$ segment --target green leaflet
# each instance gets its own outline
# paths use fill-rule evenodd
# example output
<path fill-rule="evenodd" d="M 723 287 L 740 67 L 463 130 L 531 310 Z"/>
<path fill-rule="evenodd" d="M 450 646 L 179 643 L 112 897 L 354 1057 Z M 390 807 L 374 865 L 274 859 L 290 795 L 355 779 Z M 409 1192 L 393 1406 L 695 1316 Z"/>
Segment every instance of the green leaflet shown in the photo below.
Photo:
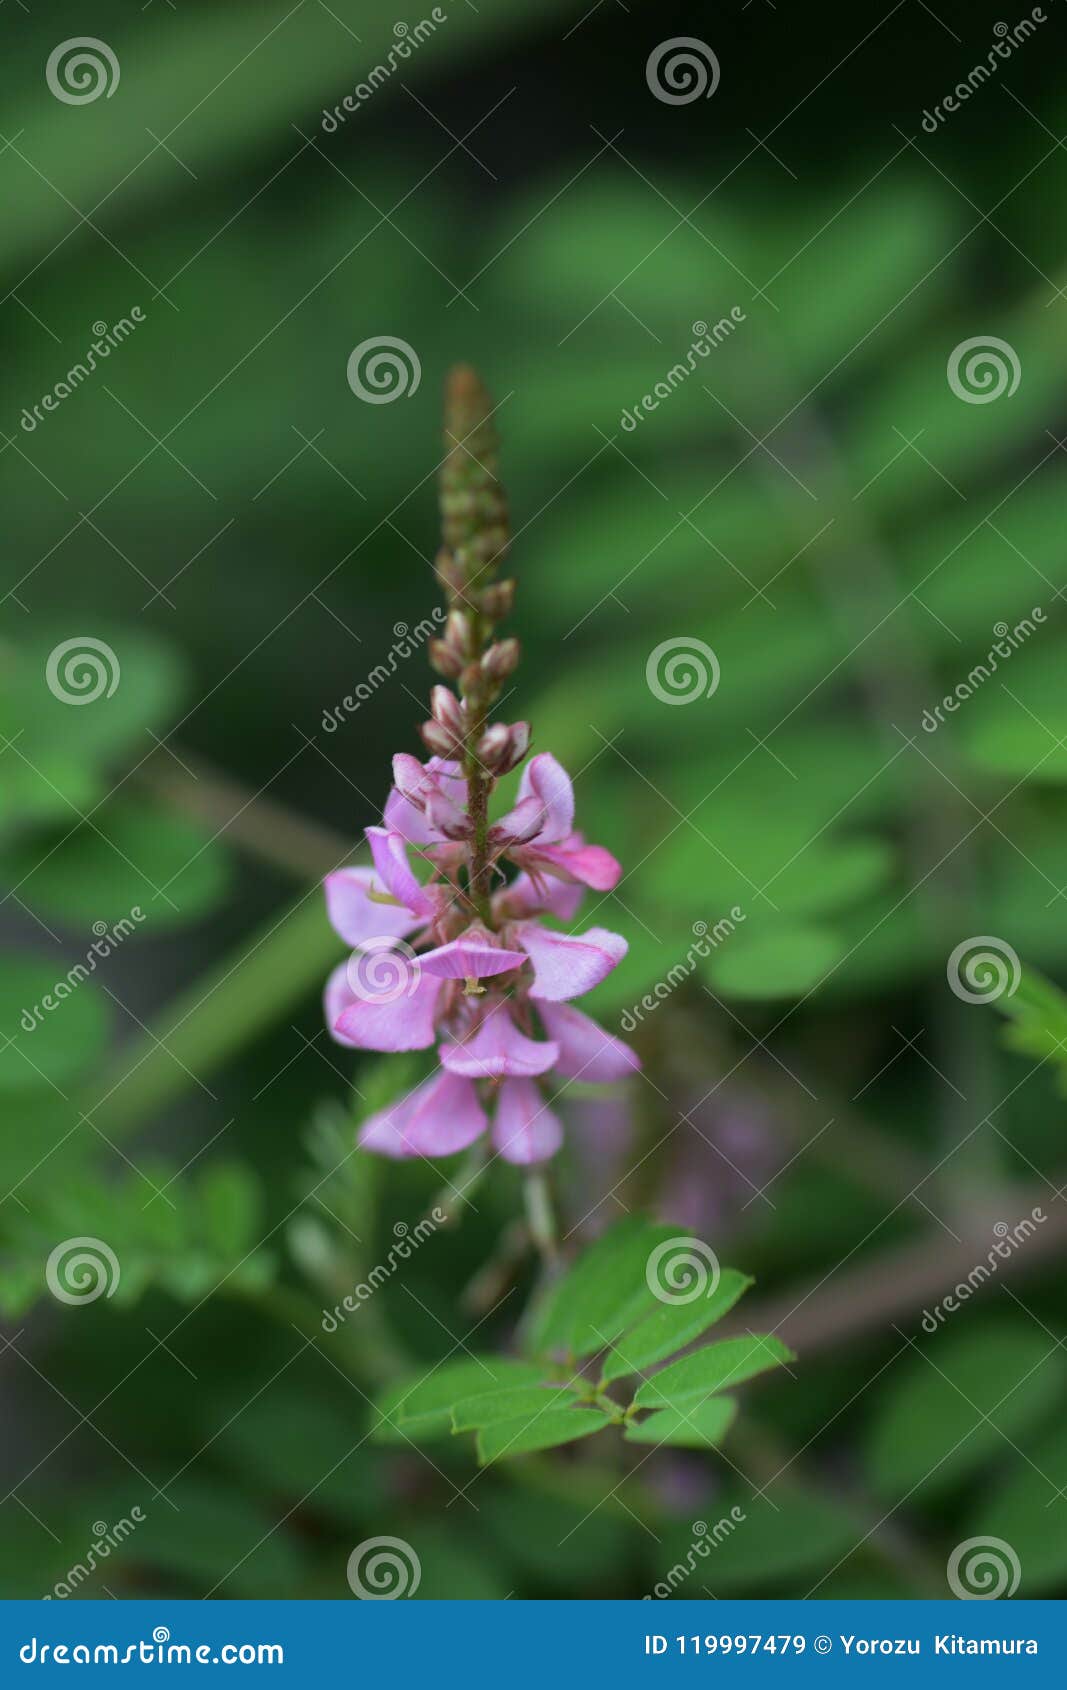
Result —
<path fill-rule="evenodd" d="M 751 1335 L 725 1340 L 707 1347 L 670 1365 L 641 1385 L 634 1398 L 638 1407 L 684 1406 L 701 1400 L 721 1390 L 733 1387 L 768 1369 L 795 1359 L 793 1353 L 774 1335 Z"/>
<path fill-rule="evenodd" d="M 717 1446 L 723 1439 L 736 1417 L 738 1405 L 731 1397 L 716 1397 L 685 1410 L 676 1407 L 657 1410 L 640 1422 L 631 1422 L 623 1433 L 628 1442 L 658 1445 L 663 1444 L 682 1447 L 705 1448 Z"/>
<path fill-rule="evenodd" d="M 535 1415 L 498 1422 L 479 1431 L 477 1440 L 478 1458 L 481 1465 L 529 1452 L 547 1449 L 586 1437 L 605 1428 L 610 1422 L 601 1411 L 585 1408 L 549 1409 Z"/>
<path fill-rule="evenodd" d="M 663 1305 L 646 1316 L 621 1336 L 606 1357 L 602 1377 L 608 1381 L 643 1372 L 657 1362 L 687 1346 L 728 1312 L 753 1282 L 750 1278 L 733 1270 L 722 1270 L 716 1288 L 710 1296 L 705 1294 L 690 1302 Z"/>
<path fill-rule="evenodd" d="M 634 1216 L 619 1223 L 595 1242 L 550 1292 L 536 1319 L 531 1334 L 531 1347 L 538 1352 L 561 1352 L 581 1358 L 607 1346 L 634 1320 L 657 1305 L 647 1278 L 648 1259 L 655 1246 L 670 1239 L 677 1230 Z"/>

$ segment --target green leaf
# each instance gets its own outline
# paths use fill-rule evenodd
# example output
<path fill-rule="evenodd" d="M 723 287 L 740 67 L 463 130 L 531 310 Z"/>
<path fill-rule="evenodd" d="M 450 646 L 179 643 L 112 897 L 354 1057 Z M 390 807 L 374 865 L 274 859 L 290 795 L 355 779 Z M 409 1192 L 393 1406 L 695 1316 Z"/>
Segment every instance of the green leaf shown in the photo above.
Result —
<path fill-rule="evenodd" d="M 478 1432 L 477 1445 L 479 1464 L 486 1465 L 497 1460 L 568 1443 L 602 1430 L 612 1424 L 607 1416 L 597 1410 L 582 1408 L 545 1410 L 532 1418 L 524 1415 L 483 1428 Z"/>
<path fill-rule="evenodd" d="M 657 1301 L 646 1277 L 649 1256 L 656 1245 L 676 1235 L 676 1229 L 636 1217 L 627 1217 L 598 1239 L 551 1289 L 535 1320 L 530 1345 L 536 1352 L 561 1352 L 574 1357 L 589 1355 L 607 1346 Z"/>
<path fill-rule="evenodd" d="M 1028 1596 L 1057 1591 L 1067 1577 L 1067 1513 L 1062 1492 L 1067 1490 L 1067 1428 L 1061 1425 L 1038 1441 L 1029 1443 L 1025 1451 L 1026 1460 L 1013 1460 L 1001 1485 L 984 1490 L 959 1537 L 1001 1538 L 1017 1556 L 1022 1569 L 1021 1594 Z"/>
<path fill-rule="evenodd" d="M 453 1430 L 458 1433 L 492 1425 L 498 1422 L 539 1415 L 545 1410 L 552 1411 L 571 1402 L 571 1393 L 565 1389 L 539 1386 L 516 1386 L 501 1390 L 494 1390 L 470 1397 L 456 1404 L 451 1413 Z"/>
<path fill-rule="evenodd" d="M 691 1302 L 662 1305 L 622 1335 L 606 1358 L 602 1376 L 605 1382 L 644 1371 L 655 1363 L 685 1347 L 728 1312 L 752 1283 L 752 1279 L 734 1270 L 722 1270 L 714 1290 Z"/>
<path fill-rule="evenodd" d="M 226 1259 L 239 1259 L 258 1237 L 262 1213 L 262 1197 L 255 1174 L 244 1164 L 229 1162 L 212 1165 L 199 1180 L 197 1189 L 198 1205 L 206 1238 L 214 1249 Z"/>
<path fill-rule="evenodd" d="M 541 1384 L 542 1368 L 532 1363 L 487 1355 L 474 1357 L 428 1369 L 425 1373 L 394 1386 L 380 1398 L 377 1405 L 379 1418 L 374 1427 L 374 1435 L 378 1441 L 402 1442 L 418 1438 L 427 1439 L 451 1436 L 453 1408 L 478 1393 Z"/>
<path fill-rule="evenodd" d="M 671 1593 L 680 1597 L 721 1596 L 771 1590 L 793 1597 L 805 1594 L 798 1581 L 813 1581 L 856 1545 L 863 1532 L 853 1515 L 828 1496 L 797 1488 L 786 1481 L 774 1484 L 766 1494 L 755 1494 L 749 1489 L 731 1488 L 719 1493 L 706 1509 L 705 1532 L 694 1533 L 693 1525 L 679 1526 L 664 1534 L 662 1547 L 656 1551 L 652 1576 L 670 1586 Z M 669 1574 L 682 1573 L 677 1583 Z"/>
<path fill-rule="evenodd" d="M 762 1372 L 795 1359 L 793 1353 L 774 1335 L 745 1335 L 708 1346 L 671 1364 L 640 1386 L 633 1400 L 638 1407 L 686 1407 L 724 1389 L 735 1386 Z"/>
<path fill-rule="evenodd" d="M 228 855 L 206 829 L 153 805 L 132 800 L 117 800 L 95 813 L 90 824 L 69 829 L 51 846 L 34 837 L 12 846 L 3 854 L 3 872 L 22 884 L 25 902 L 63 921 L 103 923 L 110 929 L 124 921 L 130 930 L 119 929 L 119 941 L 136 933 L 145 934 L 203 916 L 219 901 L 229 886 Z"/>
<path fill-rule="evenodd" d="M 700 1448 L 716 1446 L 721 1443 L 736 1416 L 738 1404 L 730 1397 L 715 1397 L 685 1410 L 676 1407 L 658 1410 L 639 1422 L 629 1422 L 623 1435 L 628 1442 Z"/>
<path fill-rule="evenodd" d="M 50 962 L 35 956 L 8 955 L 0 964 L 0 1091 L 23 1092 L 54 1086 L 61 1090 L 100 1054 L 106 1041 L 109 1019 L 108 1008 L 99 991 L 87 977 L 88 965 L 70 958 L 58 949 Z"/>
<path fill-rule="evenodd" d="M 729 996 L 765 1000 L 802 997 L 818 986 L 847 952 L 844 940 L 828 927 L 811 924 L 790 923 L 761 913 L 748 928 L 735 934 L 708 958 L 705 967 L 714 988 Z"/>
<path fill-rule="evenodd" d="M 900 1377 L 886 1379 L 868 1444 L 868 1473 L 871 1484 L 886 1500 L 910 1497 L 918 1486 L 923 1496 L 937 1496 L 999 1455 L 1009 1455 L 1022 1436 L 1053 1411 L 1067 1384 L 1067 1360 L 1059 1350 L 1051 1352 L 1046 1334 L 1028 1322 L 986 1320 L 981 1329 L 935 1335 L 919 1354 L 912 1355 Z M 988 1273 L 996 1275 L 996 1258 Z"/>

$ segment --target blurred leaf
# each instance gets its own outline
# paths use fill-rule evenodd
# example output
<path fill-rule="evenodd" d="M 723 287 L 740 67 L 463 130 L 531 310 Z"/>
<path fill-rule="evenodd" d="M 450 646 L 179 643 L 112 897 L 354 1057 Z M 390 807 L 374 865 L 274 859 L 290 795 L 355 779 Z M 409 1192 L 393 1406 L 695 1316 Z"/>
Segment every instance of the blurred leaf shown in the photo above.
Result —
<path fill-rule="evenodd" d="M 101 1053 L 107 1037 L 109 1014 L 99 990 L 85 977 L 88 971 L 82 964 L 80 974 L 71 979 L 71 966 L 60 953 L 53 962 L 26 955 L 8 955 L 0 965 L 0 1029 L 5 1041 L 0 1051 L 0 1091 L 21 1093 L 51 1086 L 61 1091 Z"/>
<path fill-rule="evenodd" d="M 9 848 L 0 859 L 4 872 L 22 887 L 24 900 L 54 918 L 74 924 L 91 921 L 111 928 L 121 921 L 143 921 L 146 933 L 201 917 L 216 905 L 229 886 L 226 850 L 201 826 L 132 799 L 119 799 L 95 812 L 89 824 L 68 829 L 51 842 L 34 837 Z"/>
<path fill-rule="evenodd" d="M 1009 1455 L 1021 1436 L 1052 1411 L 1067 1382 L 1067 1364 L 1059 1353 L 1049 1354 L 1047 1335 L 1031 1323 L 986 1319 L 980 1328 L 935 1339 L 909 1359 L 901 1376 L 885 1380 L 868 1445 L 868 1473 L 871 1484 L 886 1500 L 938 1495 L 999 1456 Z"/>
<path fill-rule="evenodd" d="M 1020 1595 L 1031 1596 L 1054 1591 L 1067 1577 L 1067 1515 L 1062 1496 L 1067 1487 L 1067 1428 L 1060 1426 L 1038 1441 L 1029 1440 L 1024 1460 L 1013 1460 L 1001 1483 L 975 1499 L 960 1537 L 997 1538 L 1008 1544 L 1022 1567 Z"/>
<path fill-rule="evenodd" d="M 714 986 L 729 996 L 760 999 L 776 999 L 802 996 L 814 988 L 845 954 L 845 942 L 827 927 L 776 920 L 761 914 L 750 929 L 732 936 L 728 943 L 709 957 L 706 968 Z"/>

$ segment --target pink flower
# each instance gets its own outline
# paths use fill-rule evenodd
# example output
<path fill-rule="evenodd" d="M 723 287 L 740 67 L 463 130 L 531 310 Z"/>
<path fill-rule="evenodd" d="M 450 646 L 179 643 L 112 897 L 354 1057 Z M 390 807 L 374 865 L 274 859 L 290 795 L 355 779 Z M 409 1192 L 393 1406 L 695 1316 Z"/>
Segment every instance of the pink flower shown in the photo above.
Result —
<path fill-rule="evenodd" d="M 534 1082 L 550 1076 L 602 1085 L 625 1078 L 640 1065 L 634 1052 L 570 1004 L 602 981 L 627 953 L 626 940 L 598 926 L 573 936 L 543 925 L 538 916 L 572 919 L 586 886 L 605 891 L 616 884 L 622 869 L 608 852 L 575 834 L 571 780 L 552 756 L 541 753 L 525 769 L 514 809 L 489 828 L 490 861 L 502 882 L 490 901 L 491 926 L 474 917 L 463 879 L 471 848 L 465 784 L 457 764 L 434 756 L 425 766 L 403 754 L 394 759 L 394 786 L 385 805 L 384 826 L 365 829 L 375 866 L 338 870 L 325 883 L 329 919 L 354 952 L 330 977 L 324 999 L 331 1034 L 343 1045 L 383 1051 L 422 1050 L 438 1042 L 440 1069 L 412 1092 L 366 1122 L 360 1144 L 393 1157 L 450 1155 L 474 1141 L 489 1125 L 485 1105 L 494 1106 L 492 1141 L 497 1153 L 513 1163 L 535 1163 L 556 1153 L 563 1130 Z M 409 862 L 409 846 L 432 867 L 429 881 L 421 883 Z M 509 882 L 503 877 L 505 860 L 520 870 Z"/>

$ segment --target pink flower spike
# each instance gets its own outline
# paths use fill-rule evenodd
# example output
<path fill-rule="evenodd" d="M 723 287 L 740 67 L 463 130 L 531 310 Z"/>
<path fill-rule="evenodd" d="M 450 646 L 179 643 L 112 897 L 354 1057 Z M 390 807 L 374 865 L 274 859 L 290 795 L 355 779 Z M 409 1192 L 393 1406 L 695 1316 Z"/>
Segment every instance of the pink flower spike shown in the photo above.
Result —
<path fill-rule="evenodd" d="M 551 931 L 530 920 L 522 925 L 518 938 L 533 964 L 535 977 L 530 996 L 557 1002 L 581 996 L 600 983 L 621 961 L 628 949 L 627 940 L 600 927 L 591 928 L 583 936 L 575 937 Z"/>
<path fill-rule="evenodd" d="M 345 967 L 350 1000 L 331 1025 L 335 1038 L 356 1048 L 392 1052 L 426 1049 L 434 1043 L 437 1000 L 442 987 L 441 981 L 422 974 L 418 958 L 399 952 L 355 953 Z"/>
<path fill-rule="evenodd" d="M 529 1079 L 513 1078 L 505 1081 L 501 1088 L 492 1133 L 492 1144 L 504 1160 L 519 1165 L 528 1165 L 545 1161 L 555 1154 L 562 1142 L 563 1134 L 559 1119 L 544 1102 L 536 1085 Z"/>
<path fill-rule="evenodd" d="M 328 917 L 336 932 L 349 946 L 356 946 L 369 939 L 387 936 L 400 938 L 408 935 L 419 922 L 408 909 L 373 900 L 369 895 L 378 878 L 370 868 L 351 867 L 338 870 L 326 876 L 324 886 Z"/>
<path fill-rule="evenodd" d="M 565 1078 L 579 1080 L 592 1084 L 607 1084 L 623 1079 L 641 1067 L 640 1058 L 629 1046 L 603 1029 L 592 1019 L 570 1005 L 541 1001 L 538 1006 L 540 1018 L 550 1039 L 557 1043 L 559 1050 L 556 1071 Z"/>
<path fill-rule="evenodd" d="M 552 1041 L 535 1041 L 527 1038 L 515 1024 L 507 1004 L 501 1003 L 489 1011 L 475 1031 L 462 1042 L 441 1046 L 440 1057 L 442 1067 L 450 1072 L 474 1078 L 527 1077 L 546 1073 L 556 1062 L 560 1048 Z"/>
<path fill-rule="evenodd" d="M 531 795 L 539 799 L 546 811 L 546 822 L 539 836 L 543 843 L 552 844 L 566 839 L 572 833 L 574 821 L 574 795 L 570 778 L 556 759 L 549 753 L 540 753 L 533 758 L 523 771 L 519 792 L 520 803 Z"/>
<path fill-rule="evenodd" d="M 489 978 L 522 966 L 527 962 L 523 953 L 503 949 L 490 943 L 485 935 L 475 932 L 452 941 L 422 955 L 420 962 L 424 974 L 446 979 Z"/>
<path fill-rule="evenodd" d="M 407 843 L 401 835 L 379 827 L 367 827 L 365 833 L 370 845 L 375 867 L 388 894 L 413 914 L 426 921 L 435 913 L 435 902 L 423 889 L 410 867 L 407 857 Z"/>
<path fill-rule="evenodd" d="M 398 1158 L 417 1156 L 433 1157 L 450 1155 L 468 1147 L 485 1131 L 487 1120 L 471 1081 L 438 1072 L 394 1104 L 372 1116 L 364 1125 L 358 1138 L 363 1148 Z"/>

